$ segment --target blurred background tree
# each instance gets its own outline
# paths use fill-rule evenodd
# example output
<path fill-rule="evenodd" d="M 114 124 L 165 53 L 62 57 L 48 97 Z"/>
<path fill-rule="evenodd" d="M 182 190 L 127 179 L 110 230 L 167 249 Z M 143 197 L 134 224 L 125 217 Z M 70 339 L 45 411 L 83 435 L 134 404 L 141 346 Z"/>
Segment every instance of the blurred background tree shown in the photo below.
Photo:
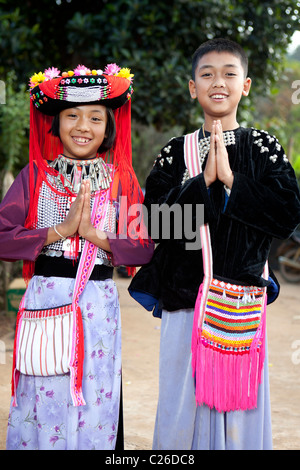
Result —
<path fill-rule="evenodd" d="M 283 61 L 283 68 L 282 73 L 274 87 L 271 87 L 270 92 L 263 96 L 256 97 L 253 114 L 254 120 L 254 126 L 261 127 L 277 137 L 285 149 L 288 158 L 292 163 L 299 179 L 300 176 L 300 101 L 299 97 L 300 93 L 300 46 L 294 53 Z"/>
<path fill-rule="evenodd" d="M 284 72 L 286 52 L 294 31 L 299 29 L 299 16 L 300 2 L 283 0 L 264 1 L 252 0 L 168 0 L 152 2 L 145 0 L 80 1 L 76 0 L 16 0 L 12 1 L 0 0 L 0 79 L 7 82 L 9 72 L 14 71 L 16 78 L 14 83 L 15 93 L 19 92 L 19 84 L 26 84 L 30 75 L 51 66 L 55 66 L 62 70 L 73 68 L 80 63 L 92 68 L 101 68 L 111 61 L 130 68 L 134 74 L 133 117 L 133 152 L 135 169 L 142 185 L 158 150 L 170 136 L 193 129 L 201 124 L 202 117 L 197 105 L 190 99 L 187 85 L 191 72 L 191 56 L 200 43 L 214 37 L 228 37 L 240 43 L 248 53 L 250 75 L 253 81 L 251 96 L 243 101 L 240 112 L 240 122 L 252 126 L 258 97 L 270 95 L 270 107 L 272 103 L 271 90 Z M 0 169 L 7 165 L 11 158 L 3 132 L 12 116 L 7 113 L 3 116 L 4 107 L 14 106 L 7 97 L 6 104 L 0 107 L 1 121 Z M 26 144 L 20 151 L 19 143 L 13 154 L 19 154 L 19 162 L 14 156 L 12 168 L 14 172 L 28 161 L 28 152 Z M 21 120 L 26 118 L 20 111 L 23 103 L 19 95 L 15 118 Z M 22 129 L 27 131 L 24 123 L 17 132 L 24 136 Z"/>
<path fill-rule="evenodd" d="M 5 84 L 6 105 L 1 105 L 0 120 L 0 128 L 2 131 L 0 134 L 0 148 L 3 153 L 4 157 L 1 163 L 1 168 L 7 172 L 19 171 L 23 167 L 24 159 L 22 154 L 25 149 L 25 155 L 28 160 L 28 152 L 27 148 L 28 144 L 29 120 L 29 102 L 26 90 L 27 86 L 23 83 L 18 83 L 14 70 L 7 72 Z"/>

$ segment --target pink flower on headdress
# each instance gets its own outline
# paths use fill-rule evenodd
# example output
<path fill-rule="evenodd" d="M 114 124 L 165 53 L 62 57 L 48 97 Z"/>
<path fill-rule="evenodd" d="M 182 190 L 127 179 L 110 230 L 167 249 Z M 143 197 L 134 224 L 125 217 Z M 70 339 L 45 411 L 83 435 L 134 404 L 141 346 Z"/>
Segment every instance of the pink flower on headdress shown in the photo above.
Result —
<path fill-rule="evenodd" d="M 91 73 L 90 69 L 89 69 L 83 65 L 78 65 L 74 70 L 74 74 L 75 76 L 86 75 L 90 73 Z"/>
<path fill-rule="evenodd" d="M 115 75 L 120 71 L 120 67 L 117 64 L 113 63 L 112 64 L 108 64 L 105 68 L 104 73 L 108 75 Z"/>
<path fill-rule="evenodd" d="M 60 72 L 61 71 L 54 67 L 50 67 L 52 68 L 45 69 L 44 74 L 46 79 L 50 80 L 59 76 Z"/>

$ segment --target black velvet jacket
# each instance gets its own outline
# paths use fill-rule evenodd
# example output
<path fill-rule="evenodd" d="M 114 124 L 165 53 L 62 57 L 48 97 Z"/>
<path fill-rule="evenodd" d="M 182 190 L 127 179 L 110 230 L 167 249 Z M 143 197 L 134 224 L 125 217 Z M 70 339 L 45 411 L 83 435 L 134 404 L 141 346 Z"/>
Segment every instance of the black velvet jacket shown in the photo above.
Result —
<path fill-rule="evenodd" d="M 183 145 L 184 137 L 174 138 L 162 149 L 146 182 L 145 204 L 149 217 L 149 232 L 158 246 L 150 263 L 140 269 L 131 283 L 129 292 L 149 310 L 153 309 L 156 299 L 160 308 L 172 311 L 184 308 L 193 308 L 200 284 L 203 278 L 202 249 L 195 250 L 187 249 L 187 238 L 176 239 L 172 233 L 170 239 L 163 239 L 162 234 L 153 236 L 151 217 L 153 223 L 153 205 L 191 205 L 204 204 L 204 221 L 209 223 L 211 236 L 214 275 L 241 284 L 261 286 L 268 284 L 261 276 L 265 262 L 268 258 L 272 237 L 283 239 L 288 238 L 300 222 L 300 195 L 294 172 L 278 140 L 266 132 L 251 128 L 240 128 L 233 131 L 235 140 L 227 145 L 227 149 L 231 168 L 234 174 L 234 183 L 228 198 L 223 183 L 216 181 L 207 190 L 204 179 L 203 173 L 190 179 L 185 165 Z"/>

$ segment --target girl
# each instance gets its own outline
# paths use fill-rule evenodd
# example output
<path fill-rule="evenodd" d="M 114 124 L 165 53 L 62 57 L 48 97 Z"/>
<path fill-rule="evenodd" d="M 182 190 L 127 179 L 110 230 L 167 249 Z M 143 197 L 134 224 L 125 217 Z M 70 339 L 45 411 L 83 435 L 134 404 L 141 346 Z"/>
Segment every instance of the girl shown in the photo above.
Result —
<path fill-rule="evenodd" d="M 128 221 L 122 203 L 125 198 L 127 206 L 142 201 L 141 191 L 131 165 L 130 100 L 132 92 L 132 76 L 129 71 L 110 63 L 103 72 L 79 66 L 74 70 L 63 74 L 53 68 L 33 76 L 31 80 L 30 139 L 30 163 L 18 176 L 0 206 L 1 259 L 12 260 L 24 259 L 24 279 L 29 282 L 17 318 L 12 387 L 12 397 L 7 436 L 7 449 L 71 450 L 88 449 L 115 449 L 118 435 L 122 433 L 121 392 L 121 325 L 117 289 L 112 278 L 114 265 L 136 266 L 148 262 L 152 256 L 153 244 L 146 239 L 140 223 L 138 233 Z"/>

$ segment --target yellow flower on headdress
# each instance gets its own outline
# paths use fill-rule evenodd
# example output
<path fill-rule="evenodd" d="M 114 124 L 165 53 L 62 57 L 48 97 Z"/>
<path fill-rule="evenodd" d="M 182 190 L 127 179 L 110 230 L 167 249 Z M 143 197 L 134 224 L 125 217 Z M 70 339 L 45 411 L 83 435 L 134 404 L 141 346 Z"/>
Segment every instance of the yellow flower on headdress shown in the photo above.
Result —
<path fill-rule="evenodd" d="M 135 77 L 133 76 L 135 75 L 130 73 L 130 69 L 128 68 L 123 68 L 118 72 L 117 76 L 125 78 L 131 81 L 132 77 Z"/>
<path fill-rule="evenodd" d="M 30 87 L 34 88 L 37 84 L 42 83 L 45 81 L 45 74 L 41 72 L 37 73 L 35 73 L 30 79 Z"/>

